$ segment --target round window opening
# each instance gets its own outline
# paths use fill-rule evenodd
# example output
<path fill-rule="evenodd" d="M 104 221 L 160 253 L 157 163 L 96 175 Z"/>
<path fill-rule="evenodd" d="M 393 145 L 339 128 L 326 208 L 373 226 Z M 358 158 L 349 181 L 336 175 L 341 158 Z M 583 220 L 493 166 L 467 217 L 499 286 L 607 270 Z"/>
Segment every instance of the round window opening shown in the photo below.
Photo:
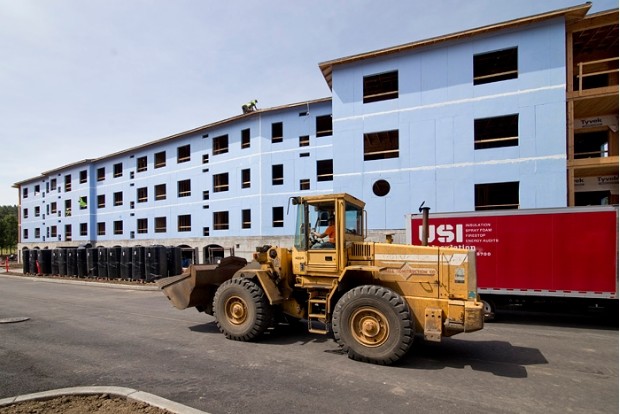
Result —
<path fill-rule="evenodd" d="M 390 183 L 385 180 L 377 180 L 373 185 L 373 193 L 377 196 L 381 197 L 385 196 L 389 193 L 390 189 Z"/>

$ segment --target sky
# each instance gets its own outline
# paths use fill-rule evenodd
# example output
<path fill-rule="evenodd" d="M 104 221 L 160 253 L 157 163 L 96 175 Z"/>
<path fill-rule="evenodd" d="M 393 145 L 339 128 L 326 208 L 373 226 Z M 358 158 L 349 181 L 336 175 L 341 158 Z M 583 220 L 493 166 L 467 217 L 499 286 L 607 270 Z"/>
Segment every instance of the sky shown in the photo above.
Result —
<path fill-rule="evenodd" d="M 416 0 L 295 0 L 226 0 L 0 0 L 0 205 L 18 205 L 18 190 L 12 187 L 15 183 L 39 176 L 43 172 L 86 159 L 97 158 L 240 114 L 243 103 L 256 98 L 260 109 L 332 96 L 318 66 L 321 62 L 582 4 L 585 0 L 436 0 L 432 2 Z M 618 8 L 618 0 L 593 0 L 590 13 Z"/>

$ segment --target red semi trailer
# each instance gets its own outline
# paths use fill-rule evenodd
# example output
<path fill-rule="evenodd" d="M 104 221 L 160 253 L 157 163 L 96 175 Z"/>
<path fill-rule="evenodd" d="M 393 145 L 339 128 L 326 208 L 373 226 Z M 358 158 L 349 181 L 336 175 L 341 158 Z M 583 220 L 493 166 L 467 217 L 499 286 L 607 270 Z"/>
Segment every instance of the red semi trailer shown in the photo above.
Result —
<path fill-rule="evenodd" d="M 488 319 L 494 319 L 496 308 L 506 305 L 564 301 L 572 303 L 576 300 L 587 306 L 617 309 L 618 303 L 618 208 L 609 206 L 545 209 L 480 211 L 463 213 L 439 214 L 430 214 L 428 220 L 428 244 L 475 249 L 478 273 L 478 291 L 485 304 L 485 312 Z M 407 234 L 412 244 L 423 244 L 423 214 L 411 214 L 407 220 Z"/>

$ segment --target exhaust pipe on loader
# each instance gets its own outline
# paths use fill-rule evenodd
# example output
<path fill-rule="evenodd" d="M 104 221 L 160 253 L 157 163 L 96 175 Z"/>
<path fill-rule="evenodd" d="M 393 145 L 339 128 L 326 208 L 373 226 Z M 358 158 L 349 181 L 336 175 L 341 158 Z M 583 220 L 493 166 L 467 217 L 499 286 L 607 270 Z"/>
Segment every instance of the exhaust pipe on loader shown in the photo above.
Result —
<path fill-rule="evenodd" d="M 212 305 L 213 297 L 218 286 L 227 280 L 231 279 L 236 272 L 247 265 L 247 260 L 239 257 L 231 256 L 222 259 L 218 265 L 191 265 L 183 274 L 158 280 L 155 283 L 163 292 L 177 309 L 181 310 L 192 307 L 196 307 L 198 311 L 205 312 L 212 315 Z"/>
<path fill-rule="evenodd" d="M 423 207 L 425 202 L 423 201 L 418 210 L 422 213 L 423 219 L 422 231 L 421 244 L 423 246 L 428 246 L 429 230 L 429 215 L 430 207 Z"/>

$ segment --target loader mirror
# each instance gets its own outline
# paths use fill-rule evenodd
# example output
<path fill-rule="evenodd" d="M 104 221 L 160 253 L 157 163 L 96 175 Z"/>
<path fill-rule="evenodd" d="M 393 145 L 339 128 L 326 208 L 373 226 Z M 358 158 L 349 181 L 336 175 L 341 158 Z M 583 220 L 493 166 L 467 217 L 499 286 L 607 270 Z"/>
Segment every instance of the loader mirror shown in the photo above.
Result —
<path fill-rule="evenodd" d="M 297 205 L 301 204 L 301 202 L 300 197 L 291 197 L 290 200 L 291 200 L 291 204 L 293 205 Z"/>

